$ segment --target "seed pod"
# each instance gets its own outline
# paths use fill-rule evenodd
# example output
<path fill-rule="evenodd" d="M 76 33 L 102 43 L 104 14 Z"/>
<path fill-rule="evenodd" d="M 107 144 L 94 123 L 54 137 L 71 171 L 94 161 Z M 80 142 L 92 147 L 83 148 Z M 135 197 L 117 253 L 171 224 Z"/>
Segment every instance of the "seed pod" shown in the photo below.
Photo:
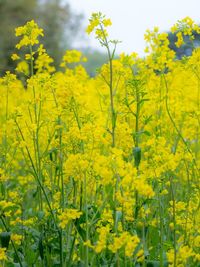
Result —
<path fill-rule="evenodd" d="M 0 235 L 1 244 L 2 248 L 4 248 L 8 249 L 9 244 L 11 236 L 11 232 L 1 232 Z"/>
<path fill-rule="evenodd" d="M 138 169 L 141 159 L 141 148 L 140 147 L 137 147 L 133 148 L 133 154 L 135 162 L 136 169 L 137 167 Z"/>

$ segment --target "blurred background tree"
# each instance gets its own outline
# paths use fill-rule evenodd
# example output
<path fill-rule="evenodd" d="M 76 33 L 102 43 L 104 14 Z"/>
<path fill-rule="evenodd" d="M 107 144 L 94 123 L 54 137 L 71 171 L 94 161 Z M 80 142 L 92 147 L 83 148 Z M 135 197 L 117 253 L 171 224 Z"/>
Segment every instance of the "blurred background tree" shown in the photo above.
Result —
<path fill-rule="evenodd" d="M 79 35 L 83 30 L 81 27 L 81 22 L 83 18 L 83 14 L 75 14 L 71 9 L 69 4 L 61 4 L 65 1 L 55 0 L 42 0 L 44 1 L 39 1 L 38 6 L 39 10 L 37 11 L 38 16 L 37 20 L 39 24 L 44 30 L 45 36 L 44 41 L 44 45 L 49 55 L 54 58 L 55 62 L 55 66 L 58 67 L 60 62 L 63 55 L 66 50 L 72 47 L 74 41 Z"/>
<path fill-rule="evenodd" d="M 24 24 L 29 20 L 34 19 L 44 30 L 45 35 L 42 41 L 50 56 L 54 58 L 56 67 L 58 67 L 61 58 L 65 50 L 71 48 L 73 41 L 78 34 L 81 28 L 81 21 L 83 17 L 81 14 L 75 14 L 67 3 L 63 4 L 63 1 L 57 0 L 0 0 L 0 16 L 1 20 L 0 29 L 0 76 L 7 70 L 14 70 L 15 64 L 10 58 L 13 52 L 16 52 L 15 45 L 17 43 L 17 39 L 15 36 L 15 28 Z"/>
<path fill-rule="evenodd" d="M 0 29 L 0 74 L 1 74 L 6 70 L 12 70 L 13 66 L 13 63 L 10 57 L 14 50 L 14 47 L 16 42 L 16 38 L 14 32 L 15 27 L 16 27 L 23 24 L 28 20 L 34 17 L 35 17 L 36 10 L 37 6 L 37 1 L 35 0 L 30 0 L 28 6 L 26 0 L 20 0 L 16 1 L 8 0 L 0 0 L 0 16 L 1 20 Z"/>
<path fill-rule="evenodd" d="M 98 71 L 98 70 L 101 66 L 107 62 L 108 62 L 108 59 L 107 54 L 98 50 L 89 48 L 85 48 L 81 49 L 84 55 L 88 59 L 87 61 L 83 63 L 83 65 L 87 71 L 90 76 L 93 77 L 95 76 Z"/>

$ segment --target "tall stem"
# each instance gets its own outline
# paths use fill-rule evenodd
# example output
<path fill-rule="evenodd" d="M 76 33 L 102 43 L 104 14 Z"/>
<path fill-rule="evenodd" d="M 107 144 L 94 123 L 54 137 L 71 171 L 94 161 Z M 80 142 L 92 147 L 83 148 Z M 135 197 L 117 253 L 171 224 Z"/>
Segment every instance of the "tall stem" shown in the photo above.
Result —
<path fill-rule="evenodd" d="M 174 187 L 172 182 L 172 178 L 170 176 L 170 186 L 171 190 L 172 204 L 173 221 L 173 228 L 174 226 L 173 233 L 173 238 L 174 254 L 174 267 L 176 267 L 177 255 L 177 251 L 176 236 L 176 209 L 175 196 Z"/>
<path fill-rule="evenodd" d="M 84 175 L 84 204 L 85 208 L 86 220 L 86 241 L 90 240 L 89 239 L 89 234 L 88 219 L 88 211 L 87 196 L 87 185 L 86 172 Z M 85 249 L 85 267 L 88 267 L 88 247 L 86 244 Z"/>
<path fill-rule="evenodd" d="M 159 212 L 160 228 L 160 267 L 163 267 L 163 213 L 162 200 L 162 196 L 160 196 L 159 199 Z"/>
<path fill-rule="evenodd" d="M 199 173 L 198 164 L 197 166 L 196 160 L 192 152 L 187 143 L 183 137 L 182 134 L 178 128 L 171 114 L 169 109 L 168 98 L 169 97 L 168 94 L 169 90 L 167 81 L 165 75 L 163 74 L 162 76 L 164 79 L 166 91 L 165 103 L 168 116 L 169 116 L 169 118 L 173 125 L 177 133 L 182 141 L 186 147 L 187 150 L 191 156 L 194 164 L 198 173 Z"/>
<path fill-rule="evenodd" d="M 111 53 L 108 41 L 103 29 L 102 25 L 100 25 L 102 33 L 104 37 L 104 46 L 106 47 L 109 61 L 109 83 L 110 100 L 111 116 L 112 128 L 111 132 L 112 138 L 112 147 L 115 147 L 115 137 L 116 119 L 116 113 L 114 108 L 114 104 L 113 87 L 113 62 L 114 50 L 112 54 Z"/>
<path fill-rule="evenodd" d="M 135 146 L 138 147 L 139 145 L 139 134 L 138 136 L 139 130 L 139 121 L 140 109 L 140 105 L 139 100 L 140 102 L 140 97 L 138 87 L 136 84 L 136 114 L 135 118 L 136 116 L 135 131 L 136 136 L 135 139 Z"/>
<path fill-rule="evenodd" d="M 19 256 L 18 252 L 13 241 L 12 240 L 11 238 L 11 243 L 15 252 L 17 259 L 19 263 L 20 267 L 23 267 L 23 265 L 20 257 Z M 4 226 L 6 231 L 9 232 L 9 230 L 2 216 L 2 214 L 0 217 L 2 222 Z"/>

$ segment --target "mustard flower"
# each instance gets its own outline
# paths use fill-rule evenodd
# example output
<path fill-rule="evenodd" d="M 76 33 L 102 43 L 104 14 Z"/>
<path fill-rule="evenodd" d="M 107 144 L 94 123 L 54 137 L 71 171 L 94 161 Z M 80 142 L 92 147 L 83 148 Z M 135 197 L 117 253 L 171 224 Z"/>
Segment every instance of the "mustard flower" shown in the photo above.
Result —
<path fill-rule="evenodd" d="M 7 248 L 0 248 L 0 261 L 7 260 L 6 249 Z"/>
<path fill-rule="evenodd" d="M 37 24 L 34 20 L 32 20 L 28 22 L 23 26 L 16 28 L 15 32 L 17 37 L 20 36 L 22 36 L 21 40 L 19 42 L 16 46 L 17 49 L 19 49 L 24 46 L 32 46 L 39 43 L 38 37 L 40 36 L 44 36 L 43 31 L 43 29 L 39 28 Z"/>

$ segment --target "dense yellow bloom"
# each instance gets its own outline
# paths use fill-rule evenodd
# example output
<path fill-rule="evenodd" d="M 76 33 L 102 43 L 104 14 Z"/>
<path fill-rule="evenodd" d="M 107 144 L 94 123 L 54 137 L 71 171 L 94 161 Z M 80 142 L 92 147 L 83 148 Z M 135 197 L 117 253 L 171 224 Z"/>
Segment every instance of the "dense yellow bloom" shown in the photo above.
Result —
<path fill-rule="evenodd" d="M 74 50 L 66 51 L 61 63 L 65 71 L 56 71 L 53 65 L 53 60 L 47 53 L 43 45 L 37 45 L 43 31 L 32 21 L 16 30 L 16 34 L 22 38 L 17 47 L 28 46 L 29 50 L 16 67 L 17 75 L 7 72 L 0 80 L 0 120 L 1 124 L 0 139 L 0 232 L 5 238 L 10 236 L 25 264 L 43 264 L 60 263 L 63 255 L 73 265 L 84 264 L 94 266 L 124 264 L 125 260 L 135 266 L 153 260 L 157 254 L 159 264 L 165 261 L 166 256 L 170 266 L 184 267 L 197 266 L 200 258 L 199 250 L 200 240 L 199 236 L 200 222 L 199 202 L 200 126 L 200 89 L 199 85 L 200 69 L 200 48 L 194 49 L 191 56 L 178 60 L 174 51 L 170 49 L 168 34 L 159 32 L 158 26 L 145 34 L 147 56 L 141 59 L 135 52 L 129 55 L 122 53 L 119 58 L 111 58 L 100 68 L 95 77 L 90 77 L 81 64 L 85 59 L 81 52 Z M 101 45 L 110 50 L 118 43 L 109 39 L 107 28 L 112 22 L 100 13 L 93 14 L 87 29 L 88 33 L 94 32 Z M 192 41 L 194 33 L 199 32 L 199 26 L 191 19 L 187 17 L 174 25 L 172 30 L 177 37 L 177 47 L 181 46 L 186 38 Z M 10 244 L 7 254 L 8 261 L 12 260 L 14 249 Z M 0 249 L 0 259 L 6 260 L 6 249 Z M 26 250 L 33 247 L 31 257 Z M 19 60 L 18 56 L 14 53 L 13 60 Z M 12 233 L 6 233 L 5 228 Z M 32 257 L 35 263 L 30 263 Z"/>
<path fill-rule="evenodd" d="M 190 247 L 186 246 L 181 246 L 178 251 L 177 256 L 177 266 L 181 267 L 182 266 L 187 266 L 188 264 L 188 260 L 195 255 L 194 254 L 194 253 Z M 167 255 L 170 265 L 168 266 L 173 267 L 174 265 L 174 252 L 172 248 L 171 251 L 170 249 L 168 253 L 167 251 Z"/>
<path fill-rule="evenodd" d="M 116 253 L 120 248 L 125 247 L 125 254 L 128 258 L 129 257 L 133 256 L 134 252 L 140 241 L 138 237 L 136 236 L 131 236 L 128 232 L 124 232 L 118 237 L 114 237 L 113 244 L 110 244 L 108 248 L 114 253 Z"/>
<path fill-rule="evenodd" d="M 107 226 L 99 228 L 97 231 L 99 234 L 99 236 L 97 244 L 95 247 L 96 254 L 97 253 L 99 253 L 107 247 L 107 239 L 109 235 L 110 230 L 110 226 L 108 224 Z"/>

